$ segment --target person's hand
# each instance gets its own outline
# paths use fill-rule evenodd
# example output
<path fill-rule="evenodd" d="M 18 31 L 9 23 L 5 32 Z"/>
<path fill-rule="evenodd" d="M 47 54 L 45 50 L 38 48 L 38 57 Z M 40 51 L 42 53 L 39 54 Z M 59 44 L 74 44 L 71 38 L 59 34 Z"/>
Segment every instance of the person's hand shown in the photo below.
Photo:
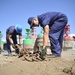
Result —
<path fill-rule="evenodd" d="M 16 44 L 17 47 L 21 47 L 21 44 Z"/>
<path fill-rule="evenodd" d="M 21 46 L 21 44 L 17 44 L 20 46 Z"/>
<path fill-rule="evenodd" d="M 21 44 L 16 44 L 15 47 L 17 48 L 21 48 Z"/>
<path fill-rule="evenodd" d="M 15 50 L 15 45 L 13 44 L 12 45 L 12 46 Z"/>
<path fill-rule="evenodd" d="M 40 57 L 43 61 L 46 57 L 46 47 L 42 47 L 42 49 Z"/>

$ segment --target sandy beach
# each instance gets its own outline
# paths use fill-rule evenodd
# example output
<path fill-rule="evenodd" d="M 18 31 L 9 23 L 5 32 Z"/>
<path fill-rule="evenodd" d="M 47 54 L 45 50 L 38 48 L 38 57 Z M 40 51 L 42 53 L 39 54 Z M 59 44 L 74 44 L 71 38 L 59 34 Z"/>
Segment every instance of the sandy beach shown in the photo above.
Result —
<path fill-rule="evenodd" d="M 68 51 L 63 51 L 62 54 L 63 55 L 59 58 L 47 58 L 49 59 L 45 61 L 41 61 L 35 62 L 37 61 L 31 62 L 29 62 L 25 60 L 26 61 L 22 61 L 22 59 L 20 58 L 17 57 L 19 56 L 2 56 L 4 55 L 0 54 L 0 75 L 75 75 L 75 50 L 66 50 Z"/>

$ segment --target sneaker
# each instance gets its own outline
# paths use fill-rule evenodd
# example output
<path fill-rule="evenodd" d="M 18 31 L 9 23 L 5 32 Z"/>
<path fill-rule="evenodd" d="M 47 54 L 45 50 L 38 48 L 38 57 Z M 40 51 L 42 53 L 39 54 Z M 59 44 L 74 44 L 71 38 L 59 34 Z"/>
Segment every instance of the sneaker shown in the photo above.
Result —
<path fill-rule="evenodd" d="M 62 56 L 58 55 L 51 54 L 46 56 L 49 58 L 53 58 L 60 57 Z"/>

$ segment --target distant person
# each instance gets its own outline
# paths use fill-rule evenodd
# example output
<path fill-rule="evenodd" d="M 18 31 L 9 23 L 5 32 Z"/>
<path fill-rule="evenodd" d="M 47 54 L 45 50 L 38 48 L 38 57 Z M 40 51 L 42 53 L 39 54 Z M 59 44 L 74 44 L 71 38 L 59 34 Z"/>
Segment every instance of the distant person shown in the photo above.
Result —
<path fill-rule="evenodd" d="M 46 53 L 46 48 L 48 40 L 48 37 L 50 39 L 51 49 L 52 55 L 51 53 L 49 57 L 53 58 L 56 57 L 60 57 L 61 55 L 62 49 L 63 37 L 64 33 L 64 29 L 68 21 L 67 16 L 64 14 L 60 12 L 46 12 L 48 13 L 44 13 L 40 15 L 39 15 L 36 17 L 32 17 L 28 18 L 28 23 L 30 24 L 30 28 L 34 29 L 32 28 L 37 27 L 40 25 L 43 29 L 44 31 L 43 42 L 43 46 L 41 54 L 41 58 L 44 59 L 45 59 Z"/>
<path fill-rule="evenodd" d="M 73 36 L 73 40 L 75 41 L 75 36 Z"/>
<path fill-rule="evenodd" d="M 12 26 L 10 26 L 6 31 L 6 36 L 7 46 L 6 44 L 8 52 L 10 55 L 11 53 L 11 45 L 14 49 L 15 45 L 17 45 L 18 44 L 17 39 L 18 41 L 17 36 L 18 34 L 19 38 L 19 45 L 23 44 L 22 43 L 22 26 L 17 24 L 18 25 Z M 19 53 L 19 49 L 15 52 L 18 53 Z"/>

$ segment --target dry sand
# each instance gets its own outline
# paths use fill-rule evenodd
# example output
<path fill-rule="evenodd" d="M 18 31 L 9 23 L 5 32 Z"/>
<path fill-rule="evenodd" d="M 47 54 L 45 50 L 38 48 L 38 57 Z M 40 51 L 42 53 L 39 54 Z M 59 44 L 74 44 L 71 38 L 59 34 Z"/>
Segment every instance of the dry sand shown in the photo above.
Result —
<path fill-rule="evenodd" d="M 50 58 L 46 61 L 33 62 L 23 61 L 22 62 L 21 58 L 16 57 L 18 56 L 4 56 L 0 54 L 0 75 L 75 75 L 75 51 L 73 50 L 66 50 L 68 51 L 63 51 L 62 54 L 61 58 Z"/>

